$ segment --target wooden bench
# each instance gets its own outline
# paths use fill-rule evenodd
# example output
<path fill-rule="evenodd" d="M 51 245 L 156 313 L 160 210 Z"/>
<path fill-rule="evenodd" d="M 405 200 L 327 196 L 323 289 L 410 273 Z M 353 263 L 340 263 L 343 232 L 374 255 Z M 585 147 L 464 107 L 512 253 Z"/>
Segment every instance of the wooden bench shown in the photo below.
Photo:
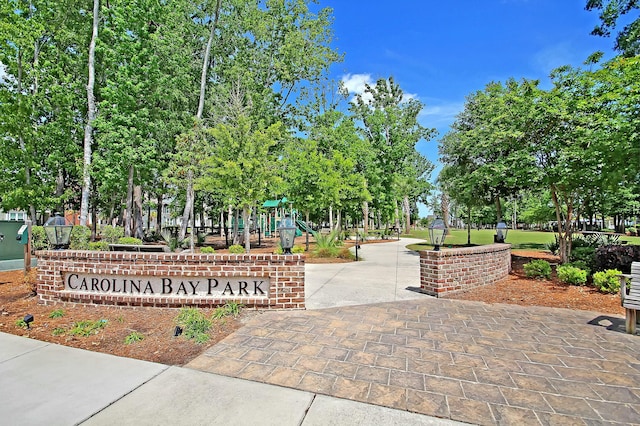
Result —
<path fill-rule="evenodd" d="M 621 276 L 621 302 L 626 311 L 626 333 L 635 334 L 638 317 L 637 313 L 640 308 L 640 262 L 632 262 L 631 271 L 631 275 L 623 274 Z"/>
<path fill-rule="evenodd" d="M 168 246 L 164 245 L 142 245 L 120 244 L 109 244 L 109 251 L 146 252 L 171 252 Z"/>

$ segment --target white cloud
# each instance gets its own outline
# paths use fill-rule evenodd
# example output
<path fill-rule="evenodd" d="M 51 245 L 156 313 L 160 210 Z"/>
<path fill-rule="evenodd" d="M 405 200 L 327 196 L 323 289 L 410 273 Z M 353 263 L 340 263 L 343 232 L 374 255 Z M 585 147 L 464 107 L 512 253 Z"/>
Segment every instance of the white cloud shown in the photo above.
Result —
<path fill-rule="evenodd" d="M 370 101 L 372 98 L 369 93 L 365 93 L 366 85 L 375 86 L 375 82 L 371 79 L 371 74 L 347 74 L 341 77 L 341 81 L 343 86 L 352 97 L 349 101 L 354 102 L 356 95 L 362 95 L 364 102 Z M 411 93 L 403 93 L 403 101 L 406 102 L 412 99 L 418 99 L 418 95 Z"/>
<path fill-rule="evenodd" d="M 539 69 L 548 74 L 553 70 L 561 66 L 573 63 L 576 61 L 576 54 L 569 42 L 563 42 L 546 48 L 536 53 L 533 57 L 533 64 Z"/>
<path fill-rule="evenodd" d="M 430 127 L 438 127 L 438 128 L 451 125 L 455 120 L 457 115 L 464 109 L 464 102 L 454 102 L 437 99 L 431 99 L 423 109 L 420 114 L 421 121 L 426 125 Z"/>

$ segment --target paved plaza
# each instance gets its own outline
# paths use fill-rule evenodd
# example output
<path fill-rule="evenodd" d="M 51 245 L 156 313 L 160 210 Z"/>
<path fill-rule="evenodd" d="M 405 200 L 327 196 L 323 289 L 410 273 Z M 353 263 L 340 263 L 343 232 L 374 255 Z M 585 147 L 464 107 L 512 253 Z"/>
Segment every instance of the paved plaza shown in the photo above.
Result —
<path fill-rule="evenodd" d="M 436 299 L 415 291 L 419 281 L 418 257 L 404 247 L 412 240 L 405 240 L 361 246 L 365 261 L 350 264 L 306 265 L 308 311 L 257 312 L 246 325 L 182 368 L 101 354 L 0 333 L 0 418 L 4 424 L 35 425 L 126 425 L 263 425 L 292 426 L 340 425 L 451 425 L 463 423 L 486 425 L 640 425 L 640 337 L 625 334 L 623 317 L 584 311 Z"/>

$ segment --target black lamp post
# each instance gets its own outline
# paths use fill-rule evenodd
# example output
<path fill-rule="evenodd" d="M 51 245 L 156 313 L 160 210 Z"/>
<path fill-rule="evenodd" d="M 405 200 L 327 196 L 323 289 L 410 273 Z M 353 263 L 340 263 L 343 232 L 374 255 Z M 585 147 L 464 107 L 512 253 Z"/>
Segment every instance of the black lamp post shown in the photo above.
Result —
<path fill-rule="evenodd" d="M 444 244 L 444 240 L 446 236 L 447 232 L 447 228 L 444 222 L 441 218 L 437 217 L 432 223 L 429 227 L 429 235 L 431 243 L 434 247 L 434 251 L 440 251 L 440 245 Z"/>
<path fill-rule="evenodd" d="M 504 243 L 507 236 L 508 230 L 508 228 L 506 224 L 503 220 L 501 220 L 497 223 L 496 228 L 496 233 L 494 237 L 496 243 Z"/>
<path fill-rule="evenodd" d="M 59 213 L 55 213 L 55 215 L 48 220 L 43 227 L 50 244 L 56 249 L 61 249 L 68 248 L 70 240 L 70 237 L 73 227 L 72 225 L 68 224 L 65 218 L 60 216 Z"/>
<path fill-rule="evenodd" d="M 292 219 L 289 214 L 286 214 L 280 224 L 278 228 L 280 238 L 281 246 L 283 250 L 283 254 L 292 254 L 291 250 L 294 244 L 296 229 L 296 227 Z"/>

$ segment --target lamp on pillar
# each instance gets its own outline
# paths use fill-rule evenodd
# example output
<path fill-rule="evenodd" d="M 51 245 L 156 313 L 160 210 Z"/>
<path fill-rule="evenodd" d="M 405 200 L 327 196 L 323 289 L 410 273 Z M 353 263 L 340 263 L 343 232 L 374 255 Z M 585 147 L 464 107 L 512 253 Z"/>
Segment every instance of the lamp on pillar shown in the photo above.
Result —
<path fill-rule="evenodd" d="M 506 224 L 503 220 L 501 220 L 497 223 L 496 228 L 496 233 L 494 237 L 494 242 L 499 243 L 504 243 L 506 239 L 508 231 L 508 228 Z"/>
<path fill-rule="evenodd" d="M 74 225 L 69 224 L 65 218 L 58 213 L 55 213 L 54 217 L 49 218 L 43 227 L 50 243 L 54 249 L 61 249 L 68 248 L 70 240 L 70 236 Z"/>
<path fill-rule="evenodd" d="M 296 229 L 292 219 L 289 214 L 286 214 L 280 224 L 278 228 L 280 239 L 281 246 L 283 250 L 283 254 L 292 254 L 291 250 L 294 244 Z"/>
<path fill-rule="evenodd" d="M 441 246 L 444 242 L 447 232 L 447 228 L 444 222 L 441 218 L 437 217 L 431 224 L 428 229 L 429 229 L 429 235 L 431 243 L 434 247 L 434 251 L 439 251 Z"/>

